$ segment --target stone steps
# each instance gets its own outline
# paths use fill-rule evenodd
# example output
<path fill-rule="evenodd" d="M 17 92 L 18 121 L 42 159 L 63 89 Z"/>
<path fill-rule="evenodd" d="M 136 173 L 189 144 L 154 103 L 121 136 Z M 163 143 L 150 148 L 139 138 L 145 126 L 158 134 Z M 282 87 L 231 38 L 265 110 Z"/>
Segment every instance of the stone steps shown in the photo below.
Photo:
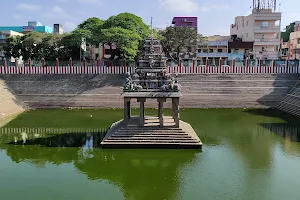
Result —
<path fill-rule="evenodd" d="M 300 85 L 297 87 L 296 87 L 287 95 L 283 99 L 277 107 L 278 109 L 291 114 L 298 116 L 300 116 Z"/>
<path fill-rule="evenodd" d="M 221 107 L 245 107 L 249 108 L 260 107 L 269 107 L 279 102 L 297 82 L 300 78 L 300 74 L 225 74 L 195 75 L 188 74 L 186 75 L 179 75 L 179 81 L 182 86 L 182 92 L 183 96 L 180 103 L 180 107 L 198 107 L 202 108 Z M 22 101 L 34 108 L 61 108 L 65 107 L 88 108 L 105 108 L 110 107 L 123 108 L 123 101 L 120 96 L 122 92 L 121 87 L 125 79 L 125 75 L 8 75 L 3 77 L 7 84 Z M 157 107 L 157 102 L 146 102 L 146 107 Z M 171 106 L 167 102 L 165 106 Z M 134 108 L 139 105 L 133 105 Z"/>
<path fill-rule="evenodd" d="M 180 124 L 180 128 L 175 128 L 171 126 L 167 126 L 163 127 L 146 125 L 142 127 L 138 125 L 139 121 L 137 117 L 133 117 L 133 119 L 130 119 L 128 126 L 120 125 L 118 128 L 117 126 L 115 131 L 111 132 L 109 131 L 107 135 L 101 143 L 104 148 L 131 147 L 144 147 L 167 148 L 201 148 L 202 144 L 196 133 L 193 133 L 186 131 L 192 129 L 189 124 L 189 128 L 184 128 L 185 123 L 181 122 Z M 157 117 L 145 117 L 145 123 L 152 124 L 159 121 Z M 172 122 L 172 118 L 166 116 L 163 120 L 169 123 Z"/>

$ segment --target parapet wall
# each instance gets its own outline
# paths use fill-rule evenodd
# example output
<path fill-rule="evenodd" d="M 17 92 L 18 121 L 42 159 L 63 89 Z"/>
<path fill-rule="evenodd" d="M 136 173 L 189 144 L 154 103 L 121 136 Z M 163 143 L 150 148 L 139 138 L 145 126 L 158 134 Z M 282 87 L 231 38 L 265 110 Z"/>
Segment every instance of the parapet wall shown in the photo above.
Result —
<path fill-rule="evenodd" d="M 182 107 L 207 108 L 227 108 L 251 108 L 276 106 L 280 101 L 300 79 L 300 74 L 210 74 L 194 75 L 186 74 L 184 75 L 179 75 L 179 82 L 182 86 L 182 92 L 183 96 L 180 105 Z M 121 97 L 122 90 L 121 88 L 125 79 L 124 75 L 49 75 L 19 75 L 6 75 L 1 77 L 17 97 L 32 108 L 63 108 L 68 107 L 91 108 L 123 108 L 123 101 Z M 146 106 L 151 107 L 157 107 L 157 101 L 146 102 Z M 137 107 L 137 104 L 132 105 Z"/>

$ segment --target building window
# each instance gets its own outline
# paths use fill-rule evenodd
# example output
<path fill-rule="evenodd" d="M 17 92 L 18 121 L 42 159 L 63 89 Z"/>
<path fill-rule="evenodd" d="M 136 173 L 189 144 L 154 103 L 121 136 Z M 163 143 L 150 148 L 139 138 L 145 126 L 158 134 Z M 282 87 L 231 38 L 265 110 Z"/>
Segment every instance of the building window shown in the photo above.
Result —
<path fill-rule="evenodd" d="M 218 53 L 222 53 L 224 51 L 222 49 L 218 49 Z"/>
<path fill-rule="evenodd" d="M 262 22 L 262 26 L 264 27 L 269 26 L 268 22 L 266 21 L 264 22 Z"/>
<path fill-rule="evenodd" d="M 246 23 L 246 26 L 248 26 L 248 20 Z"/>
<path fill-rule="evenodd" d="M 238 27 L 237 25 L 237 29 L 238 31 Z"/>
<path fill-rule="evenodd" d="M 203 53 L 208 53 L 208 49 L 203 49 Z"/>
<path fill-rule="evenodd" d="M 198 49 L 198 53 L 201 53 L 201 49 Z"/>
<path fill-rule="evenodd" d="M 298 44 L 300 44 L 300 38 L 298 38 Z"/>
<path fill-rule="evenodd" d="M 248 33 L 246 33 L 246 37 L 248 38 Z"/>
<path fill-rule="evenodd" d="M 234 53 L 238 53 L 239 49 L 234 49 Z"/>
<path fill-rule="evenodd" d="M 265 47 L 262 47 L 262 51 L 265 51 Z"/>
<path fill-rule="evenodd" d="M 187 22 L 187 26 L 192 26 L 192 22 Z"/>
<path fill-rule="evenodd" d="M 209 49 L 209 53 L 213 53 L 213 49 Z"/>

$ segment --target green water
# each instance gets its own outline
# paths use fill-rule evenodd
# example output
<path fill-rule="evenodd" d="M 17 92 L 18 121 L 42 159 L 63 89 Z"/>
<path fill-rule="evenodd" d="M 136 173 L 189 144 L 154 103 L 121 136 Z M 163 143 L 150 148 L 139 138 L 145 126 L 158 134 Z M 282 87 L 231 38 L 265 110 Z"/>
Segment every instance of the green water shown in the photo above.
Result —
<path fill-rule="evenodd" d="M 284 199 L 295 200 L 300 199 L 300 143 L 300 123 L 299 119 L 276 111 L 221 109 L 190 109 L 181 111 L 181 118 L 192 124 L 204 144 L 202 151 L 196 150 L 113 150 L 94 148 L 86 144 L 87 135 L 81 134 L 69 134 L 57 136 L 53 135 L 24 145 L 7 144 L 10 137 L 6 134 L 0 135 L 0 200 L 20 199 L 24 200 L 41 199 L 45 200 L 76 199 L 102 199 L 106 200 L 123 199 L 151 200 L 180 199 L 192 200 L 205 199 L 227 200 L 231 199 L 254 200 L 280 200 Z M 78 113 L 67 119 L 59 122 L 62 127 L 80 123 L 76 116 L 80 116 L 82 120 L 87 127 L 90 112 L 93 112 L 91 126 L 95 126 L 93 120 L 99 120 L 104 127 L 109 121 L 122 116 L 122 111 L 107 112 L 103 110 L 91 111 L 72 111 Z M 21 116 L 6 126 L 9 127 L 17 127 L 25 123 L 29 115 L 35 115 L 37 119 L 53 116 L 52 111 L 36 111 L 32 113 L 26 113 L 27 117 Z M 64 147 L 54 147 L 48 143 L 55 140 Z M 31 127 L 38 126 L 41 120 L 37 120 L 27 126 Z M 45 126 L 53 127 L 51 120 L 46 118 L 48 124 L 43 122 Z M 61 114 L 70 116 L 69 111 L 54 111 Z M 94 147 L 98 142 L 94 136 Z"/>

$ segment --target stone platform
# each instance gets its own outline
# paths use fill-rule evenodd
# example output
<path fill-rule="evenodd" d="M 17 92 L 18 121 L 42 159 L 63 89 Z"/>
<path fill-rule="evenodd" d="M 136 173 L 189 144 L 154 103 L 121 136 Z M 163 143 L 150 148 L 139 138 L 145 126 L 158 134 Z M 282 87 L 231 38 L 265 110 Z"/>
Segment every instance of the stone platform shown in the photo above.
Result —
<path fill-rule="evenodd" d="M 191 125 L 180 120 L 179 127 L 180 128 L 176 128 L 173 117 L 163 117 L 164 125 L 163 127 L 160 126 L 160 122 L 158 117 L 145 117 L 145 122 L 144 126 L 140 126 L 140 121 L 139 117 L 131 117 L 126 127 L 124 120 L 120 121 L 113 126 L 109 131 L 101 143 L 103 148 L 153 148 L 186 149 L 199 149 L 202 147 L 202 143 L 197 135 Z"/>

